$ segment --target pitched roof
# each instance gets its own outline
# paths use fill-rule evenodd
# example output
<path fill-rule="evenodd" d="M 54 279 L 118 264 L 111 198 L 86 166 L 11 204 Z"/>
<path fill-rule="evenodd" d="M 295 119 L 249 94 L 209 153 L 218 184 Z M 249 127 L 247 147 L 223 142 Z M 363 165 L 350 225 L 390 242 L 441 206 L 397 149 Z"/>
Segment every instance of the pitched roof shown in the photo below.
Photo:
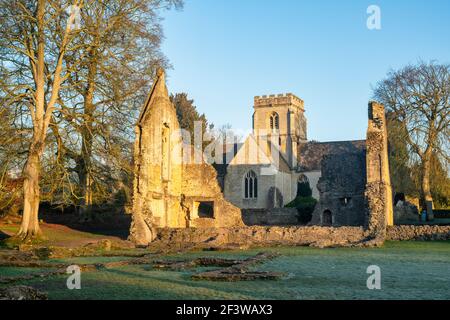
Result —
<path fill-rule="evenodd" d="M 321 169 L 321 162 L 323 157 L 327 155 L 337 154 L 354 153 L 360 153 L 365 151 L 366 147 L 366 140 L 355 140 L 353 141 L 344 141 L 322 142 L 310 142 L 304 143 L 299 145 L 298 150 L 298 160 L 297 158 L 299 169 L 302 171 L 313 171 Z"/>
<path fill-rule="evenodd" d="M 243 142 L 235 142 L 237 143 L 233 143 L 223 144 L 223 151 L 221 156 L 222 162 L 222 164 L 228 164 L 236 155 L 240 149 L 244 144 Z"/>
<path fill-rule="evenodd" d="M 266 145 L 262 146 L 258 142 L 256 137 L 251 133 L 246 139 L 242 146 L 241 146 L 233 159 L 230 164 L 233 165 L 240 165 L 244 164 L 249 165 L 269 165 L 278 164 L 277 170 L 286 172 L 290 172 L 291 169 L 287 161 L 283 156 L 281 152 L 279 152 L 279 158 L 275 159 L 272 155 L 268 153 L 266 149 Z"/>

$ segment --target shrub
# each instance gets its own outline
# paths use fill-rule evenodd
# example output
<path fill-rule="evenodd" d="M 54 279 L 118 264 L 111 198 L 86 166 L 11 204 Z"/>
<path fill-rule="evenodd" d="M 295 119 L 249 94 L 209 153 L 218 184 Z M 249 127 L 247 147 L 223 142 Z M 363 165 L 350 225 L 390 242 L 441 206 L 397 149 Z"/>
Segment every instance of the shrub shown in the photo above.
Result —
<path fill-rule="evenodd" d="M 301 182 L 303 183 L 298 183 L 297 195 L 297 199 L 299 197 L 311 197 L 312 195 L 312 190 L 310 186 L 309 182 Z"/>
<path fill-rule="evenodd" d="M 298 212 L 299 216 L 298 217 L 300 222 L 304 224 L 308 223 L 311 219 L 312 218 L 312 214 L 317 203 L 316 199 L 310 196 L 306 197 L 298 196 L 292 201 L 286 205 L 286 207 L 291 208 L 296 208 Z"/>

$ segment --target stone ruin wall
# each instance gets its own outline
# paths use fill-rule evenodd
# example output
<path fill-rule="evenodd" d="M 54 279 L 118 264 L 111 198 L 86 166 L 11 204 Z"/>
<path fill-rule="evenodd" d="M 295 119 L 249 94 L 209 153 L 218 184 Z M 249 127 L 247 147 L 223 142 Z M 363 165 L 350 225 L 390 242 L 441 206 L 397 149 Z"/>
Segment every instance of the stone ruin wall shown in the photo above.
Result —
<path fill-rule="evenodd" d="M 367 181 L 365 194 L 366 200 L 366 207 L 368 211 L 366 226 L 373 238 L 385 239 L 386 227 L 393 225 L 393 208 L 392 189 L 390 179 L 388 156 L 387 128 L 386 123 L 384 106 L 375 102 L 369 102 L 369 120 L 367 132 L 366 147 L 366 159 Z"/>
<path fill-rule="evenodd" d="M 377 242 L 383 242 L 386 236 L 386 227 L 393 225 L 393 207 L 388 158 L 388 152 L 387 131 L 384 106 L 376 102 L 370 102 L 368 108 L 368 126 L 365 147 L 365 154 L 351 153 L 328 155 L 322 161 L 322 175 L 318 185 L 320 192 L 320 200 L 313 214 L 312 224 L 323 225 L 323 216 L 325 209 L 333 213 L 332 226 L 347 225 L 363 225 L 368 231 L 367 237 Z M 351 206 L 343 206 L 340 200 L 351 197 Z"/>
<path fill-rule="evenodd" d="M 134 148 L 134 169 L 135 173 L 133 193 L 133 216 L 129 239 L 139 245 L 145 246 L 155 239 L 158 228 L 217 227 L 243 226 L 240 209 L 227 202 L 224 198 L 217 180 L 216 170 L 209 164 L 192 165 L 183 163 L 183 146 L 180 128 L 175 108 L 170 101 L 165 83 L 164 71 L 160 70 L 139 117 L 136 127 L 136 138 Z M 201 204 L 211 204 L 211 216 L 205 217 L 199 217 L 197 213 Z"/>
<path fill-rule="evenodd" d="M 299 216 L 298 212 L 296 208 L 289 208 L 281 207 L 283 208 L 259 209 L 242 209 L 242 218 L 245 225 L 250 226 L 258 226 L 256 225 L 265 226 L 294 226 L 299 224 Z"/>
<path fill-rule="evenodd" d="M 142 110 L 135 128 L 136 136 L 134 148 L 134 169 L 135 173 L 133 191 L 133 211 L 132 222 L 129 239 L 140 245 L 145 245 L 152 241 L 156 236 L 155 226 L 177 227 L 180 223 L 181 218 L 179 214 L 181 207 L 177 196 L 181 191 L 181 165 L 179 159 L 175 158 L 175 153 L 168 151 L 175 149 L 180 143 L 180 137 L 173 136 L 170 132 L 176 132 L 179 128 L 175 112 L 172 108 L 164 82 L 164 74 L 160 73 L 154 84 Z M 165 214 L 169 210 L 177 214 L 169 216 Z M 162 139 L 168 139 L 166 145 L 162 144 Z M 170 165 L 170 171 L 166 168 Z M 164 160 L 165 166 L 161 165 Z"/>
<path fill-rule="evenodd" d="M 160 246 L 192 246 L 200 249 L 223 248 L 227 247 L 236 248 L 243 248 L 263 246 L 274 246 L 283 245 L 290 246 L 294 245 L 299 246 L 332 247 L 363 246 L 367 235 L 363 227 L 319 227 L 315 226 L 307 227 L 297 227 L 293 226 L 289 227 L 274 226 L 270 227 L 254 226 L 248 226 L 247 227 L 217 228 L 166 229 L 160 230 L 155 245 Z"/>
<path fill-rule="evenodd" d="M 399 225 L 397 226 L 388 226 L 386 232 L 386 240 L 397 241 L 406 241 L 410 240 L 425 241 L 439 241 L 450 240 L 450 226 L 442 226 L 424 225 L 420 226 L 406 225 Z"/>
<path fill-rule="evenodd" d="M 202 228 L 209 227 L 223 227 L 244 226 L 241 215 L 241 210 L 237 207 L 225 200 L 218 180 L 217 173 L 213 166 L 206 164 L 188 164 L 183 167 L 183 176 L 181 188 L 185 197 L 185 211 L 188 211 L 192 222 L 189 226 Z M 214 218 L 201 218 L 195 215 L 195 204 L 199 202 L 209 202 L 214 202 Z"/>
<path fill-rule="evenodd" d="M 242 248 L 273 246 L 308 246 L 321 248 L 330 247 L 364 247 L 379 246 L 384 243 L 379 239 L 374 239 L 368 230 L 363 227 L 325 227 L 315 226 L 289 227 L 273 226 L 269 227 L 255 226 L 247 227 L 217 228 L 162 229 L 160 230 L 154 244 L 157 247 L 177 247 L 181 248 L 190 247 L 199 249 Z M 386 240 L 395 241 L 423 241 L 450 240 L 450 226 L 387 226 Z"/>
<path fill-rule="evenodd" d="M 326 155 L 322 160 L 321 172 L 322 174 L 317 186 L 320 193 L 320 200 L 317 204 L 312 217 L 310 224 L 317 225 L 326 225 L 324 218 L 325 212 L 331 213 L 332 220 L 330 226 L 363 226 L 366 221 L 365 198 L 364 193 L 366 182 L 365 153 L 361 151 L 358 153 L 350 153 Z"/>

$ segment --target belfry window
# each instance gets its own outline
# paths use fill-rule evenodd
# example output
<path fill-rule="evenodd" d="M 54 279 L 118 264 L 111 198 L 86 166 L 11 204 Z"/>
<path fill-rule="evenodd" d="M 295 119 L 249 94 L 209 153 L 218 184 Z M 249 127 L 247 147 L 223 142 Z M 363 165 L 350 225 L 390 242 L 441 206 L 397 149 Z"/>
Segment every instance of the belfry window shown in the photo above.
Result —
<path fill-rule="evenodd" d="M 279 115 L 275 112 L 270 115 L 270 128 L 272 131 L 279 130 Z"/>
<path fill-rule="evenodd" d="M 258 188 L 257 177 L 254 171 L 250 171 L 245 175 L 244 182 L 244 198 L 247 199 L 256 199 L 258 195 Z"/>

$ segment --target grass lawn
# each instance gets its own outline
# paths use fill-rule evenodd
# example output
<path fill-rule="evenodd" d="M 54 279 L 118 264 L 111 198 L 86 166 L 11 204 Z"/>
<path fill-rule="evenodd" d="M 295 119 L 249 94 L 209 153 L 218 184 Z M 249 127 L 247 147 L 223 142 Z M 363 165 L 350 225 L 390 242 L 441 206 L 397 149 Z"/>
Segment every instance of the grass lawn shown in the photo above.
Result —
<path fill-rule="evenodd" d="M 259 270 L 281 271 L 287 275 L 284 279 L 276 281 L 222 282 L 196 281 L 189 279 L 194 270 L 180 272 L 153 270 L 151 266 L 128 266 L 96 272 L 83 273 L 81 279 L 81 290 L 67 290 L 66 285 L 66 278 L 61 276 L 45 279 L 36 279 L 23 283 L 47 291 L 50 299 L 420 299 L 450 299 L 450 242 L 387 242 L 383 248 L 353 248 L 321 249 L 302 247 L 265 248 L 257 250 L 214 252 L 197 252 L 166 256 L 179 259 L 202 256 L 238 257 L 243 258 L 261 251 L 278 251 L 281 256 L 256 268 Z M 368 290 L 366 286 L 367 275 L 366 270 L 369 265 L 378 265 L 381 269 L 381 290 Z M 62 260 L 71 263 L 87 263 L 120 260 L 120 258 L 74 258 Z M 36 271 L 0 268 L 0 275 L 13 275 L 19 273 Z"/>

